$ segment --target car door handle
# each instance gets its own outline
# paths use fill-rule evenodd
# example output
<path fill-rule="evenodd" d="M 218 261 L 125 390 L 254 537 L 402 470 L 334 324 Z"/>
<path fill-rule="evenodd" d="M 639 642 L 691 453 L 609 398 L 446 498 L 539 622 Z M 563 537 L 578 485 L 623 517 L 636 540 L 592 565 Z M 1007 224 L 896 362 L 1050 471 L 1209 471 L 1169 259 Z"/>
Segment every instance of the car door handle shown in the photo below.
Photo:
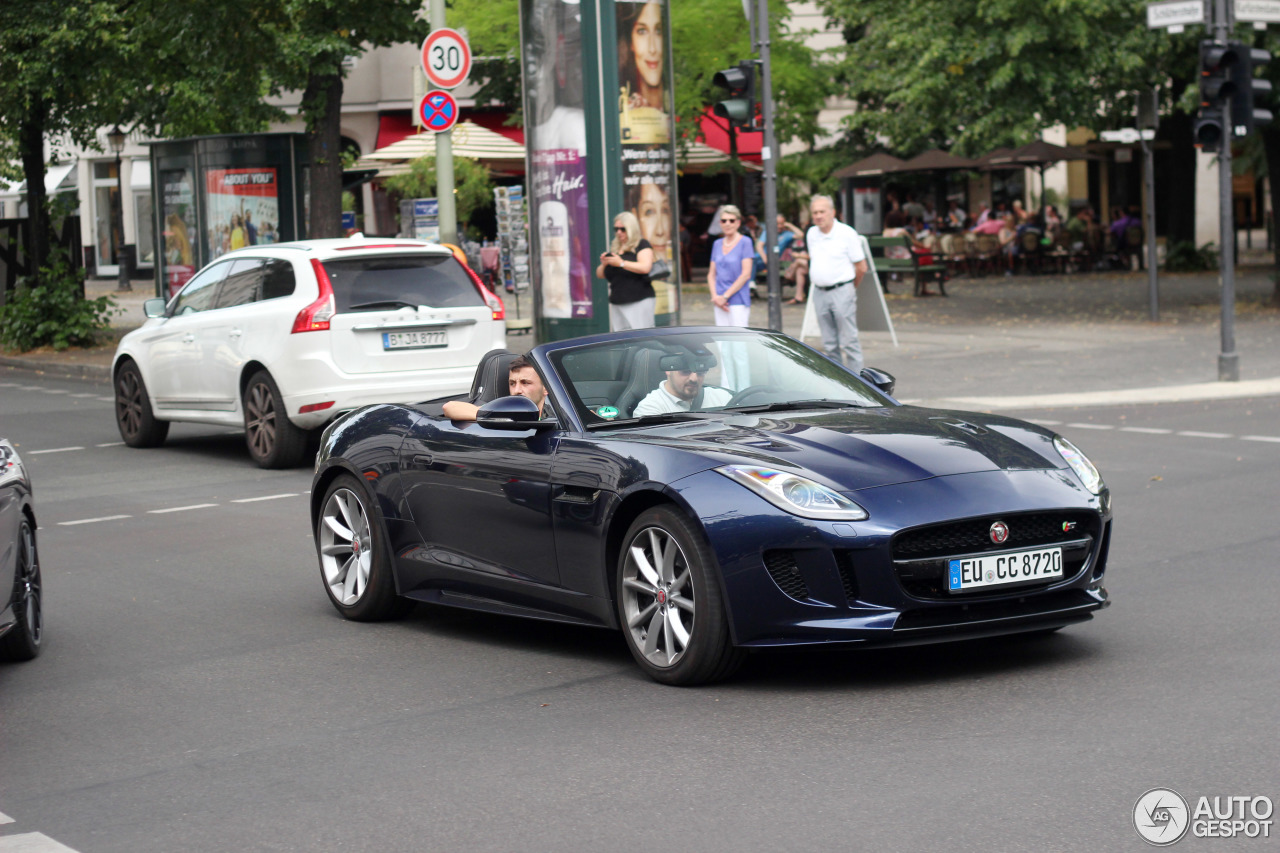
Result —
<path fill-rule="evenodd" d="M 183 335 L 182 340 L 185 343 L 191 343 L 195 341 L 195 338 L 194 334 L 188 333 Z"/>
<path fill-rule="evenodd" d="M 242 330 L 238 329 L 233 329 L 228 332 L 229 337 L 234 338 L 238 338 L 242 336 Z"/>
<path fill-rule="evenodd" d="M 422 454 L 415 454 L 412 458 L 412 465 L 416 468 L 429 468 L 433 461 L 433 455 L 424 453 Z"/>

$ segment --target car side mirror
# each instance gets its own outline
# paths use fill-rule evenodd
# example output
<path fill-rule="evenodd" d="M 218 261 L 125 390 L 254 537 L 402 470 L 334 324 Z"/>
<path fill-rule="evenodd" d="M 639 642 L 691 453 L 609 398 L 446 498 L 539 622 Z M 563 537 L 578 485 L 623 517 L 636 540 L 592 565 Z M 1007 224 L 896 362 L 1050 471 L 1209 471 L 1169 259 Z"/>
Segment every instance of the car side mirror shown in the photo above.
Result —
<path fill-rule="evenodd" d="M 892 396 L 896 384 L 896 380 L 894 376 L 884 371 L 875 368 L 867 367 L 860 371 L 859 376 L 882 392 L 887 395 Z"/>
<path fill-rule="evenodd" d="M 538 406 L 531 400 L 522 396 L 514 395 L 495 399 L 487 403 L 478 411 L 476 420 L 479 425 L 487 429 L 516 431 L 547 429 L 559 426 L 555 420 L 540 420 Z"/>
<path fill-rule="evenodd" d="M 165 316 L 166 303 L 163 298 L 156 297 L 156 298 L 147 299 L 143 304 L 144 315 L 148 318 L 159 318 Z"/>

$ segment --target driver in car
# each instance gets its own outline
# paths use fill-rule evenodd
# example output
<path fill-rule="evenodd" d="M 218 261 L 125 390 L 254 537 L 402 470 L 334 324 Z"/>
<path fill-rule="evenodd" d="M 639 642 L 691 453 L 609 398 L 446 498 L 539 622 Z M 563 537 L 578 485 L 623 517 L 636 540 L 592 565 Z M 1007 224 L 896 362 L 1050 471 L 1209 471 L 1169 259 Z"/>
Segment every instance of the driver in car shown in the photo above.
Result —
<path fill-rule="evenodd" d="M 546 399 L 546 390 L 539 376 L 530 361 L 523 354 L 512 361 L 509 368 L 509 392 L 511 396 L 523 396 L 533 401 L 538 407 L 540 419 L 554 418 L 554 414 L 550 413 L 545 405 Z M 480 407 L 467 402 L 454 400 L 444 403 L 443 414 L 452 420 L 459 421 L 475 421 Z"/>
<path fill-rule="evenodd" d="M 706 373 L 717 364 L 714 355 L 706 351 L 695 353 L 687 350 L 682 353 L 668 355 L 661 358 L 659 364 L 668 377 L 635 406 L 633 417 L 699 410 L 709 407 L 720 407 L 726 405 L 732 397 L 732 393 L 724 388 L 704 385 Z"/>

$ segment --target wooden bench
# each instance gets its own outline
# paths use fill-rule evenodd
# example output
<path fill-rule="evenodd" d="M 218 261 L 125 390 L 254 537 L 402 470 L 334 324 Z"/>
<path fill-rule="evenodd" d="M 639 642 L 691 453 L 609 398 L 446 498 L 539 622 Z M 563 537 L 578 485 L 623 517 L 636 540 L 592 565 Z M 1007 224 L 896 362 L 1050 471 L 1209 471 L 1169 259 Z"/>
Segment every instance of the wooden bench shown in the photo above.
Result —
<path fill-rule="evenodd" d="M 914 295 L 920 296 L 925 293 L 926 276 L 931 276 L 936 279 L 940 294 L 946 297 L 945 284 L 947 273 L 946 265 L 940 263 L 922 264 L 920 255 L 911 249 L 911 239 L 905 235 L 892 237 L 872 236 L 867 238 L 872 254 L 871 261 L 878 274 L 883 291 L 888 294 L 887 277 L 891 275 L 911 273 L 914 277 Z M 909 257 L 887 257 L 885 250 L 892 247 L 905 248 Z"/>

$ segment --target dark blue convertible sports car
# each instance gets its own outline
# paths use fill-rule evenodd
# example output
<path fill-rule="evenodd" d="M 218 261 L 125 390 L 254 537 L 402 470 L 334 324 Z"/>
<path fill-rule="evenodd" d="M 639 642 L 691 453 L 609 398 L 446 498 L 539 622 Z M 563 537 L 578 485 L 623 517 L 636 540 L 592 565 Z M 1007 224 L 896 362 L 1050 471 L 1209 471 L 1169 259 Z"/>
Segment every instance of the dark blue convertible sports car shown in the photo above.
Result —
<path fill-rule="evenodd" d="M 335 421 L 325 432 L 316 465 L 311 511 L 324 586 L 334 606 L 347 618 L 376 621 L 403 613 L 413 600 L 621 630 L 638 664 L 653 678 L 671 684 L 700 684 L 730 675 L 752 648 L 839 644 L 870 647 L 1053 630 L 1089 618 L 1109 603 L 1103 584 L 1111 527 L 1110 495 L 1095 467 L 1074 445 L 1051 431 L 1013 418 L 906 406 L 892 398 L 893 377 L 870 369 L 857 376 L 790 336 L 748 329 L 680 327 L 623 332 L 540 345 L 527 355 L 537 376 L 513 385 L 524 396 L 505 396 L 512 353 L 492 352 L 479 366 L 469 400 L 479 407 L 475 420 L 449 420 L 443 402 L 363 407 Z"/>

